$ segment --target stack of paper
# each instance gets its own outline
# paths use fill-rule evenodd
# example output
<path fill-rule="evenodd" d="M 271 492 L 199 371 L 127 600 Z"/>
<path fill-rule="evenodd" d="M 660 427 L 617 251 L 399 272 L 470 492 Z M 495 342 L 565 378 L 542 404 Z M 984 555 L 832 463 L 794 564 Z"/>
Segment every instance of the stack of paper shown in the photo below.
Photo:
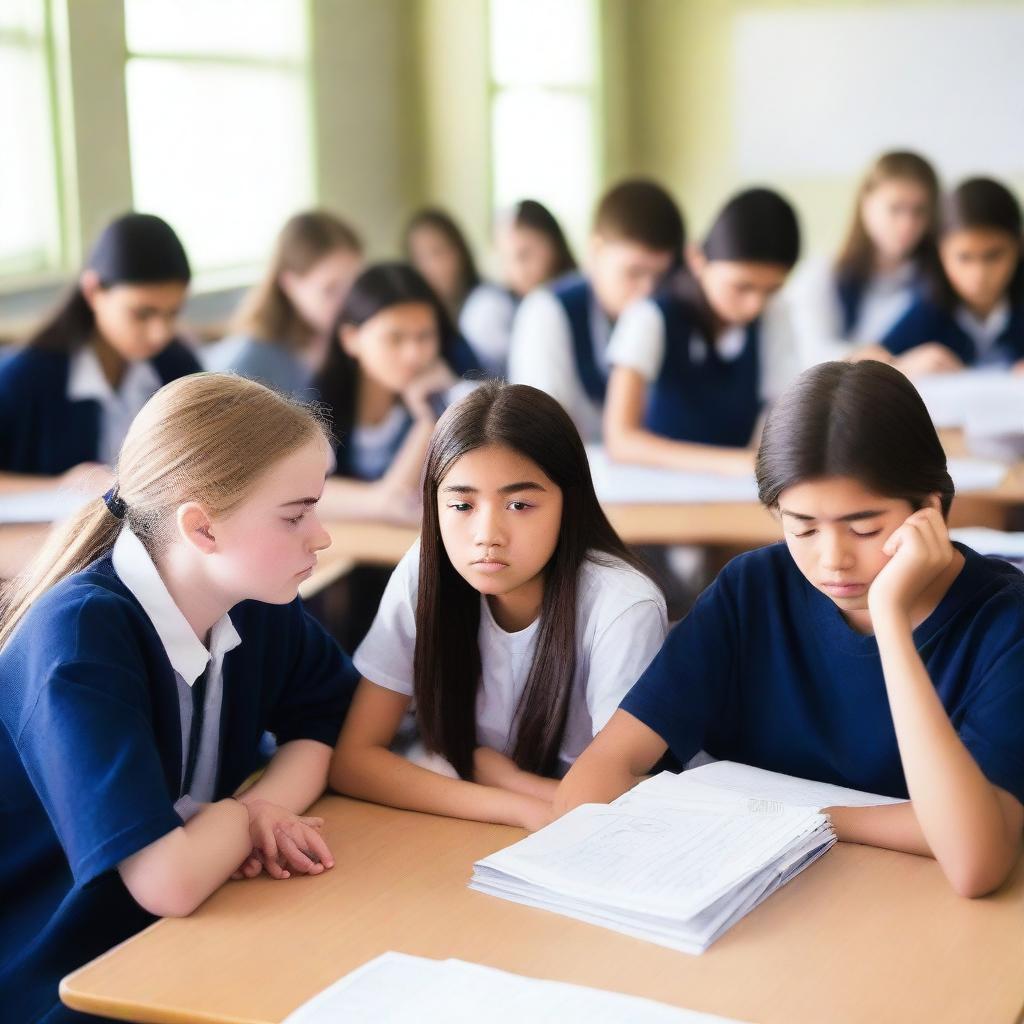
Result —
<path fill-rule="evenodd" d="M 19 492 L 0 495 L 0 524 L 43 524 L 62 520 L 71 516 L 83 505 L 90 500 L 90 496 L 79 491 L 61 488 L 54 488 L 38 491 Z"/>
<path fill-rule="evenodd" d="M 528 838 L 475 864 L 471 889 L 597 924 L 688 953 L 699 953 L 755 907 L 829 849 L 836 838 L 821 807 L 896 802 L 888 798 L 804 781 L 727 762 L 715 762 L 678 775 L 663 773 L 641 784 L 611 805 L 583 805 Z"/>
<path fill-rule="evenodd" d="M 628 1021 L 632 1024 L 728 1024 L 725 1018 L 672 1007 L 651 1000 L 564 983 L 529 978 L 454 959 L 439 961 L 390 952 L 376 958 L 339 981 L 288 1016 L 283 1024 L 335 1024 L 340 1021 L 372 1021 L 376 1024 L 434 1024 L 523 1024 L 563 1024 L 567 1021 L 586 1021 L 597 1024 Z"/>

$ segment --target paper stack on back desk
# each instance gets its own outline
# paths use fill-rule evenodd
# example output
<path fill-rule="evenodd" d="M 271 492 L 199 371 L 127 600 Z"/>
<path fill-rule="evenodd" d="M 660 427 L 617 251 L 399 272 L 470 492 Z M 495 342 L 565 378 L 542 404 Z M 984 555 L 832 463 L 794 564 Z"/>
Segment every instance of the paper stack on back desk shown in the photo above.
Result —
<path fill-rule="evenodd" d="M 898 802 L 890 798 L 804 781 L 727 762 L 717 762 L 677 775 L 662 772 L 609 805 L 582 805 L 541 831 L 474 864 L 471 889 L 580 919 L 689 953 L 701 953 L 720 935 L 830 848 L 836 837 L 820 807 L 839 805 L 865 805 Z"/>

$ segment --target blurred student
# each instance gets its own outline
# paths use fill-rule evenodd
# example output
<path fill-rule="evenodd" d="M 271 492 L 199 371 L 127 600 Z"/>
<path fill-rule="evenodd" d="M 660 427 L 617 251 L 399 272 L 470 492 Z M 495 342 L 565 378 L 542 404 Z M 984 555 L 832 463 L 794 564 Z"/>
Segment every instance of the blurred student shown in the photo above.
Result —
<path fill-rule="evenodd" d="M 848 356 L 853 345 L 879 342 L 912 304 L 937 264 L 936 227 L 939 184 L 935 171 L 924 158 L 912 152 L 894 151 L 879 156 L 860 184 L 847 237 L 835 261 L 812 260 L 797 270 L 789 292 L 802 365 Z"/>
<path fill-rule="evenodd" d="M 702 244 L 688 249 L 688 264 L 661 293 L 630 308 L 615 328 L 607 356 L 611 369 L 604 418 L 604 440 L 609 455 L 613 460 L 673 469 L 738 474 L 752 473 L 755 433 L 765 404 L 780 393 L 796 370 L 791 331 L 784 309 L 769 306 L 799 256 L 799 230 L 795 212 L 786 200 L 769 189 L 755 188 L 734 195 L 719 212 Z"/>
<path fill-rule="evenodd" d="M 283 227 L 277 239 L 272 259 L 262 281 L 248 293 L 233 322 L 231 335 L 201 352 L 205 367 L 211 370 L 228 370 L 259 381 L 283 393 L 297 396 L 307 392 L 314 375 L 322 368 L 330 342 L 330 327 L 363 263 L 363 246 L 360 236 L 347 224 L 327 211 L 308 211 L 293 216 Z"/>
<path fill-rule="evenodd" d="M 653 182 L 639 179 L 623 181 L 606 192 L 596 209 L 583 273 L 565 278 L 548 288 L 536 289 L 522 304 L 515 317 L 509 359 L 509 379 L 532 385 L 552 395 L 569 413 L 586 443 L 599 440 L 609 371 L 608 344 L 613 325 L 630 304 L 652 294 L 672 268 L 680 263 L 685 234 L 682 215 L 669 193 Z"/>
<path fill-rule="evenodd" d="M 184 248 L 171 227 L 157 216 L 131 212 L 112 221 L 99 236 L 73 289 L 47 323 L 22 347 L 0 364 L 0 492 L 66 485 L 97 494 L 109 487 L 112 465 L 136 413 L 163 384 L 201 369 L 191 350 L 175 337 L 191 274 Z"/>

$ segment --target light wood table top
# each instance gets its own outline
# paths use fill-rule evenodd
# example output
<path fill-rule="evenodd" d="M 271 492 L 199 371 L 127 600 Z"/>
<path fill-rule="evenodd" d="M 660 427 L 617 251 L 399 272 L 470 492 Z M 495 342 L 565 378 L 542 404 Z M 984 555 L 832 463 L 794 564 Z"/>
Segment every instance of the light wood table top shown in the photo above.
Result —
<path fill-rule="evenodd" d="M 474 861 L 521 838 L 520 830 L 393 810 L 331 796 L 318 804 L 337 863 L 325 876 L 276 882 L 265 878 L 227 884 L 189 918 L 161 921 L 63 980 L 62 996 L 73 1009 L 142 1022 L 222 1022 L 256 1024 L 275 1022 L 346 973 L 388 949 L 435 958 L 455 957 L 527 975 L 634 994 L 760 1024 L 898 1022 L 1016 1024 L 1024 1007 L 1024 870 L 1021 865 L 1000 893 L 974 902 L 955 896 L 932 860 L 841 843 L 722 937 L 703 956 L 690 956 L 553 914 L 472 892 L 466 887 Z"/>

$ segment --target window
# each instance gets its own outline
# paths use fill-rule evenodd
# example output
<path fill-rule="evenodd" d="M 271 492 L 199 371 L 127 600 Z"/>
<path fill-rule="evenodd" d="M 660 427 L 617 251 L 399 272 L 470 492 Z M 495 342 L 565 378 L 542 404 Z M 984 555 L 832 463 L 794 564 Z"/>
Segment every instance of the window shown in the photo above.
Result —
<path fill-rule="evenodd" d="M 126 75 L 131 168 L 135 209 L 162 215 L 180 233 L 195 269 L 205 272 L 262 263 L 283 221 L 313 198 L 307 4 L 292 0 L 125 0 L 125 29 L 128 52 Z"/>
<path fill-rule="evenodd" d="M 52 101 L 50 52 L 48 42 L 48 14 L 46 0 L 5 0 L 0 6 L 0 137 L 6 142 L 0 165 L 0 275 L 28 275 L 59 268 L 61 261 L 61 236 L 56 147 Z"/>
<path fill-rule="evenodd" d="M 523 198 L 536 198 L 550 207 L 577 244 L 587 235 L 597 179 L 598 49 L 594 0 L 490 0 L 492 195 L 495 208 L 500 210 Z"/>

